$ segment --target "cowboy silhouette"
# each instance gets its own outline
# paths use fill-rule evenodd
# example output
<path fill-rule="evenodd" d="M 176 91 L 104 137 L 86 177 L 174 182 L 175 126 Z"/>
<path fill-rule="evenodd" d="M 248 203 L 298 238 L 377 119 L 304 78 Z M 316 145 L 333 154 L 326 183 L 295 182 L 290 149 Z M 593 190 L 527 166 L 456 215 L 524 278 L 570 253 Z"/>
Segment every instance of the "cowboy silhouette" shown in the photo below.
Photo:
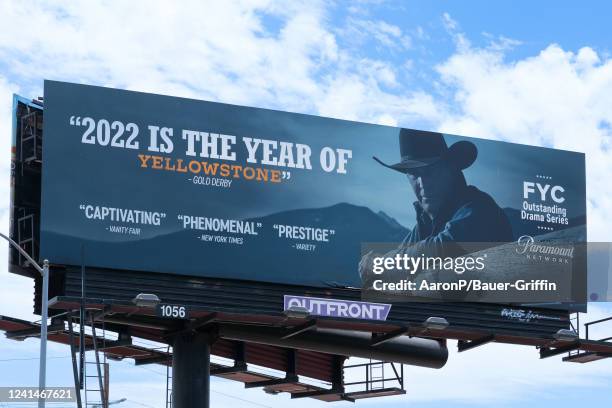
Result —
<path fill-rule="evenodd" d="M 470 141 L 459 141 L 448 147 L 442 134 L 401 128 L 399 135 L 399 143 L 401 159 L 399 163 L 389 165 L 377 158 L 373 157 L 381 165 L 406 175 L 417 199 L 413 204 L 416 211 L 416 223 L 397 251 L 417 256 L 423 254 L 427 256 L 461 256 L 461 248 L 457 243 L 465 242 L 494 243 L 511 242 L 513 237 L 510 224 L 504 212 L 491 196 L 475 187 L 467 184 L 463 171 L 475 162 L 478 152 L 477 147 Z M 369 264 L 371 254 L 367 254 L 360 263 L 360 273 L 363 266 Z"/>

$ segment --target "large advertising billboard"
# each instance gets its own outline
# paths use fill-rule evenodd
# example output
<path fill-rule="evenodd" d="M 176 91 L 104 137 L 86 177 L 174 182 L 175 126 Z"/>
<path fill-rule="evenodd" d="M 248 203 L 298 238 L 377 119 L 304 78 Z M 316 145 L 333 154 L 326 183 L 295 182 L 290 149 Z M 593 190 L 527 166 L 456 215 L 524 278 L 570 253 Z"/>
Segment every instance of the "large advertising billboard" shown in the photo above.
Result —
<path fill-rule="evenodd" d="M 45 81 L 45 92 L 40 256 L 56 264 L 85 265 L 97 267 L 314 286 L 361 287 L 362 244 L 367 242 L 409 245 L 461 242 L 515 243 L 527 255 L 555 242 L 585 242 L 586 234 L 585 159 L 581 153 L 240 106 L 51 81 Z"/>

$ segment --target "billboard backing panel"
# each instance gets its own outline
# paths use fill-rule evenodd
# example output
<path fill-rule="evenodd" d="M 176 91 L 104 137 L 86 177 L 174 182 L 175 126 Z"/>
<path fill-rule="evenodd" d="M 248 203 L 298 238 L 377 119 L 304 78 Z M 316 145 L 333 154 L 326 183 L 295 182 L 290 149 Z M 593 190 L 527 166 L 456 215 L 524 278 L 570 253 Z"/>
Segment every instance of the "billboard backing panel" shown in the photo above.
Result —
<path fill-rule="evenodd" d="M 427 242 L 517 242 L 523 235 L 550 242 L 581 242 L 586 240 L 585 168 L 583 154 L 565 151 L 261 109 L 51 81 L 46 81 L 43 154 L 41 225 L 41 258 L 48 258 L 52 263 L 212 277 L 315 286 L 360 287 L 361 243 L 366 242 L 402 242 L 406 245 Z"/>

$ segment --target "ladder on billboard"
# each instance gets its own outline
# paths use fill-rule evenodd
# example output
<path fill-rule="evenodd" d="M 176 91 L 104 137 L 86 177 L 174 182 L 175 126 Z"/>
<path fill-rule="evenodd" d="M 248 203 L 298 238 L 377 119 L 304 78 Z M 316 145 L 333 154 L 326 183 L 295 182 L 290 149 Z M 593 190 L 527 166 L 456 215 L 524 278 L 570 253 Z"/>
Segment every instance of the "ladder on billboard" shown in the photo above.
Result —
<path fill-rule="evenodd" d="M 40 163 L 42 154 L 42 117 L 36 110 L 23 115 L 21 118 L 20 156 L 21 163 L 29 164 L 32 162 Z"/>
<path fill-rule="evenodd" d="M 168 408 L 172 408 L 172 366 L 171 362 L 167 363 L 166 364 L 166 402 L 165 407 Z M 167 354 L 170 355 L 170 346 L 168 346 L 167 349 Z"/>
<path fill-rule="evenodd" d="M 67 317 L 68 325 L 68 331 L 70 342 L 71 356 L 75 389 L 78 408 L 108 408 L 109 394 L 109 366 L 105 353 L 102 362 L 100 356 L 100 349 L 104 350 L 106 347 L 106 336 L 104 323 L 102 323 L 102 336 L 99 337 L 95 326 L 93 314 L 90 314 L 92 331 L 90 339 L 92 346 L 88 346 L 84 341 L 81 345 L 80 337 L 78 343 L 78 351 L 76 346 L 77 342 L 77 338 L 74 328 L 73 316 L 70 312 Z M 88 351 L 93 351 L 93 361 L 87 359 Z M 80 354 L 81 367 L 77 361 L 77 354 Z M 93 375 L 89 372 L 93 369 Z"/>
<path fill-rule="evenodd" d="M 17 219 L 17 241 L 20 247 L 24 249 L 29 255 L 35 257 L 34 250 L 35 243 L 34 230 L 34 215 L 33 211 L 22 208 L 19 211 L 19 215 Z M 21 253 L 18 252 L 18 264 L 23 267 L 27 267 L 28 263 Z"/>
<path fill-rule="evenodd" d="M 90 316 L 92 343 L 93 361 L 87 361 L 87 347 L 84 348 L 85 353 L 84 370 L 84 394 L 85 408 L 89 407 L 100 408 L 108 408 L 108 400 L 107 389 L 108 367 L 106 360 L 106 355 L 103 356 L 104 360 L 101 364 L 100 357 L 97 331 L 94 320 L 94 315 L 90 312 Z M 102 321 L 102 349 L 104 349 L 106 344 L 105 333 L 105 328 L 104 321 Z M 95 371 L 91 376 L 88 372 L 88 368 L 93 368 Z M 94 381 L 94 384 L 89 385 L 88 380 Z M 92 388 L 87 388 L 91 386 Z"/>
<path fill-rule="evenodd" d="M 350 400 L 354 400 L 374 397 L 405 394 L 404 381 L 404 373 L 403 364 L 399 364 L 371 359 L 366 363 L 362 363 L 344 366 L 344 371 L 350 373 L 351 378 L 355 381 L 345 382 L 346 391 L 343 395 Z M 364 378 L 364 380 L 359 380 L 359 378 Z"/>
<path fill-rule="evenodd" d="M 369 380 L 366 384 L 367 389 L 370 390 L 380 389 L 384 388 L 384 383 L 385 379 L 384 372 L 384 367 L 385 363 L 381 361 L 373 361 L 371 358 L 369 364 L 367 367 Z"/>

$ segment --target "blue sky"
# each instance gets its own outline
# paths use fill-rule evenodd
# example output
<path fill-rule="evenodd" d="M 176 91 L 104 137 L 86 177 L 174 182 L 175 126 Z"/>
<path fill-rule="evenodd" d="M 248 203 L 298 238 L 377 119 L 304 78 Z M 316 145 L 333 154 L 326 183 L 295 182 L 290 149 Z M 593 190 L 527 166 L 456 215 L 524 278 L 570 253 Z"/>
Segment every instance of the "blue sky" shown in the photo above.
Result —
<path fill-rule="evenodd" d="M 522 45 L 509 54 L 509 58 L 523 58 L 535 55 L 552 43 L 558 44 L 566 50 L 576 50 L 585 46 L 590 46 L 601 52 L 608 52 L 609 43 L 605 40 L 609 35 L 606 10 L 611 6 L 605 1 L 590 1 L 584 4 L 567 1 L 541 0 L 536 3 L 524 1 L 500 1 L 472 0 L 468 5 L 459 1 L 409 1 L 398 3 L 382 4 L 378 7 L 368 8 L 372 15 L 398 27 L 422 27 L 431 39 L 431 62 L 435 64 L 443 60 L 454 51 L 453 42 L 445 35 L 444 28 L 440 21 L 440 16 L 447 13 L 460 24 L 464 33 L 478 46 L 486 43 L 488 35 L 505 37 L 521 41 Z"/>
<path fill-rule="evenodd" d="M 610 2 L 528 1 L 440 1 L 280 2 L 261 0 L 246 2 L 196 2 L 178 7 L 172 2 L 38 2 L 0 1 L 0 150 L 8 152 L 0 162 L 0 193 L 8 197 L 11 93 L 34 97 L 41 95 L 43 78 L 85 83 L 423 129 L 586 152 L 589 240 L 611 242 L 612 210 L 612 108 L 612 67 L 609 17 L 612 13 Z M 564 364 L 557 358 L 538 361 L 536 349 L 493 344 L 461 355 L 452 354 L 448 366 L 439 371 L 408 368 L 407 396 L 359 403 L 363 405 L 439 407 L 453 406 L 550 407 L 611 404 L 612 360 L 583 365 Z M 136 368 L 128 361 L 111 364 L 113 398 L 129 397 L 124 407 L 163 406 L 164 370 L 160 367 Z M 0 385 L 34 385 L 37 379 L 36 360 L 5 361 L 17 358 L 36 358 L 39 343 L 33 339 L 20 344 L 0 338 Z M 311 406 L 302 401 L 289 401 L 286 396 L 269 396 L 258 390 L 244 390 L 238 383 L 215 379 L 212 397 L 215 406 Z M 0 314 L 31 319 L 32 281 L 6 273 L 0 269 Z M 49 365 L 52 384 L 70 384 L 68 349 L 52 344 Z M 586 321 L 611 314 L 610 304 L 592 304 Z M 0 227 L 8 231 L 8 198 L 0 205 Z M 0 252 L 0 265 L 7 265 L 5 250 Z"/>
<path fill-rule="evenodd" d="M 400 26 L 407 24 L 435 28 L 441 15 L 447 13 L 460 23 L 463 30 L 476 44 L 484 33 L 495 36 L 499 35 L 521 41 L 524 44 L 512 53 L 512 58 L 524 58 L 535 54 L 552 43 L 556 43 L 565 49 L 575 50 L 585 46 L 593 46 L 596 50 L 605 52 L 608 46 L 606 39 L 609 35 L 606 11 L 610 5 L 605 1 L 591 1 L 583 4 L 567 1 L 541 0 L 536 3 L 524 1 L 504 1 L 492 2 L 484 0 L 469 1 L 469 6 L 460 1 L 414 1 L 404 2 L 407 13 L 395 14 L 392 6 L 386 10 L 381 9 L 380 16 L 389 22 Z M 446 47 L 442 46 L 432 52 L 443 60 L 453 50 L 452 43 L 446 42 Z M 439 31 L 438 43 L 444 44 L 443 33 Z"/>

